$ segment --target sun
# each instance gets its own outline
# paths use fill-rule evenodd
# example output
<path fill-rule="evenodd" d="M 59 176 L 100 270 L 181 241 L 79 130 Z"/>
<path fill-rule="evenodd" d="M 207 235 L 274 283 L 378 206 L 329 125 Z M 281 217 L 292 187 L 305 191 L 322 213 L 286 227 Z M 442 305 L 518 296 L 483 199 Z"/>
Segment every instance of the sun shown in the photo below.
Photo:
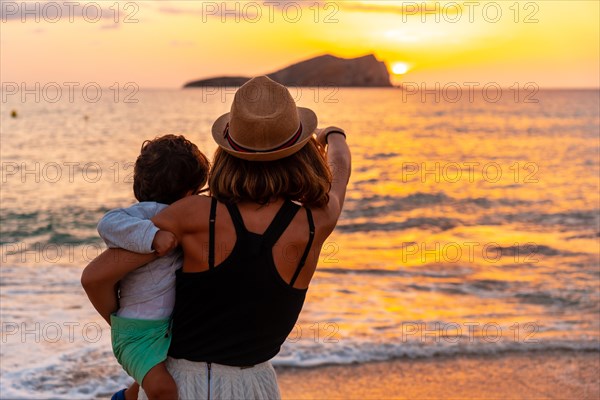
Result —
<path fill-rule="evenodd" d="M 397 62 L 392 65 L 392 72 L 397 75 L 402 75 L 408 72 L 409 68 L 409 65 L 403 62 Z"/>

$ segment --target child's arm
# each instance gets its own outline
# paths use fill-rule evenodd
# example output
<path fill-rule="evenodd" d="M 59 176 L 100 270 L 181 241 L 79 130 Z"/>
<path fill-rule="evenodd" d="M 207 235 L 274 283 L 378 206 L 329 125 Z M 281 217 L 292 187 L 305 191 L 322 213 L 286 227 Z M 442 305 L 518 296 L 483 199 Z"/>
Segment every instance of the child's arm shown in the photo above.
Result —
<path fill-rule="evenodd" d="M 148 202 L 146 203 L 139 203 L 128 208 L 116 209 L 108 212 L 100 221 L 97 228 L 100 235 L 109 248 L 122 248 L 136 253 L 147 254 L 154 252 L 153 243 L 156 235 L 159 230 L 149 219 L 166 206 L 155 203 Z"/>
<path fill-rule="evenodd" d="M 84 270 L 81 277 L 81 283 L 90 301 L 94 307 L 105 320 L 110 324 L 110 315 L 117 310 L 116 285 L 126 274 L 157 258 L 156 254 L 141 254 L 133 253 L 123 249 L 108 249 L 93 260 Z"/>

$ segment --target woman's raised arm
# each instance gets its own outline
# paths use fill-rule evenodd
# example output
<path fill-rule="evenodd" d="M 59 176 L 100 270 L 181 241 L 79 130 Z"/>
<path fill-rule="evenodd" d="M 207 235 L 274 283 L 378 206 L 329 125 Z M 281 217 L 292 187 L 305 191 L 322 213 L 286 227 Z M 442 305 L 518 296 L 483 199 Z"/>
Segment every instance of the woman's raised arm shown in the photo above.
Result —
<path fill-rule="evenodd" d="M 346 136 L 344 130 L 332 126 L 318 131 L 317 139 L 321 145 L 327 146 L 327 153 L 328 163 L 332 172 L 332 185 L 329 194 L 329 202 L 327 206 L 327 211 L 328 217 L 334 221 L 334 226 L 340 216 L 345 199 L 347 187 L 351 173 L 351 155 L 350 150 L 346 142 Z"/>

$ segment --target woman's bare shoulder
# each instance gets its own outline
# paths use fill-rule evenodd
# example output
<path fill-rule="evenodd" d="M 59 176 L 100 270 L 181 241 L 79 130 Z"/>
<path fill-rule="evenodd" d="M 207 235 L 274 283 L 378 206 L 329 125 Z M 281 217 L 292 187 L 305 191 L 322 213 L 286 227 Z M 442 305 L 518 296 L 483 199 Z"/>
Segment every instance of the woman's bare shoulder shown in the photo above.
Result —
<path fill-rule="evenodd" d="M 181 205 L 188 206 L 202 207 L 205 206 L 210 208 L 211 200 L 212 198 L 209 196 L 201 194 L 195 195 L 187 196 L 179 200 L 175 204 L 180 203 Z"/>
<path fill-rule="evenodd" d="M 183 198 L 172 204 L 169 208 L 174 212 L 186 214 L 187 213 L 197 214 L 198 213 L 202 214 L 205 213 L 208 215 L 211 203 L 211 197 L 203 195 L 192 195 Z"/>
<path fill-rule="evenodd" d="M 203 195 L 195 195 L 182 198 L 168 207 L 152 220 L 162 229 L 183 233 L 195 232 L 203 230 L 208 224 L 211 202 L 211 198 Z"/>

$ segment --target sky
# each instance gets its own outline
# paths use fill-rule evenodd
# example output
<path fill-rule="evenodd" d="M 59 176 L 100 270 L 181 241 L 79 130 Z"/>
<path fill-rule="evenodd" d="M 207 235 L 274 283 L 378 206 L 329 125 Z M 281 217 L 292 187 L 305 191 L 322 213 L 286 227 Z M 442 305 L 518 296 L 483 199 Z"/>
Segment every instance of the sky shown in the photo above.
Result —
<path fill-rule="evenodd" d="M 541 88 L 600 88 L 600 2 L 596 1 L 385 1 L 204 1 L 49 1 L 29 2 L 0 0 L 0 79 L 5 83 L 27 84 L 55 82 L 94 82 L 104 87 L 132 82 L 142 88 L 178 88 L 190 80 L 225 75 L 250 76 L 268 73 L 310 57 L 326 54 L 349 58 L 372 54 L 386 63 L 395 83 L 444 84 L 496 83 L 504 87 L 533 84 Z"/>

